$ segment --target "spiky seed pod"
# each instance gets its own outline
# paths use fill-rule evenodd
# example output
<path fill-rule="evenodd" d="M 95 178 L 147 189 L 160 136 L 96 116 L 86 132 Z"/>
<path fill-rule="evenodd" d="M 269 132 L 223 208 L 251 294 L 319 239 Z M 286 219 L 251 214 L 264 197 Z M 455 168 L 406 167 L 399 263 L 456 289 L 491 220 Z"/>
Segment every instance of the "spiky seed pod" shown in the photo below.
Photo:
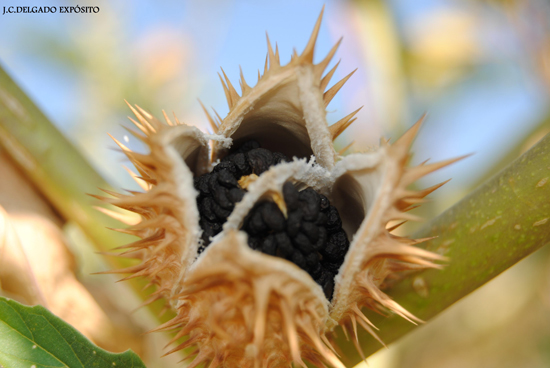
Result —
<path fill-rule="evenodd" d="M 268 56 L 263 74 L 252 89 L 241 74 L 242 95 L 238 94 L 226 76 L 220 77 L 230 109 L 227 117 L 214 119 L 206 113 L 215 134 L 205 134 L 193 127 L 168 119 L 163 123 L 138 107 L 130 107 L 138 120 L 132 120 L 140 131 L 132 133 L 149 147 L 149 154 L 136 153 L 117 142 L 139 172 L 137 180 L 145 191 L 124 195 L 112 193 L 113 198 L 98 197 L 107 202 L 141 215 L 141 221 L 122 231 L 139 236 L 141 240 L 126 246 L 125 255 L 141 259 L 139 265 L 112 272 L 132 274 L 126 278 L 144 277 L 157 287 L 148 302 L 164 297 L 178 315 L 156 330 L 177 330 L 174 342 L 187 335 L 186 340 L 173 348 L 172 352 L 188 347 L 195 347 L 190 368 L 206 362 L 211 367 L 288 367 L 292 362 L 305 367 L 304 359 L 321 366 L 343 367 L 330 343 L 330 333 L 339 324 L 355 337 L 357 323 L 375 336 L 374 327 L 361 311 L 362 307 L 393 312 L 410 321 L 419 321 L 379 289 L 385 279 L 402 270 L 440 267 L 434 262 L 443 260 L 442 256 L 414 247 L 427 239 L 411 239 L 394 235 L 387 226 L 390 221 L 417 220 L 407 211 L 444 183 L 419 191 L 406 189 L 417 179 L 458 159 L 408 168 L 409 149 L 422 119 L 392 145 L 383 141 L 377 150 L 342 157 L 334 150 L 332 142 L 354 119 L 355 111 L 329 127 L 326 120 L 326 107 L 351 74 L 326 90 L 337 65 L 325 74 L 325 70 L 337 49 L 339 41 L 320 64 L 313 64 L 314 49 L 322 14 L 303 53 L 294 55 L 287 65 L 280 65 L 278 51 L 274 51 L 268 39 Z M 246 217 L 259 202 L 272 200 L 284 208 L 285 185 L 289 181 L 298 189 L 311 188 L 329 199 L 340 213 L 343 228 L 351 243 L 334 279 L 333 300 L 328 300 L 320 285 L 305 271 L 290 261 L 251 249 L 247 244 L 247 234 L 241 229 Z M 231 212 L 221 231 L 203 251 L 196 198 L 198 194 L 192 180 L 210 171 L 217 160 L 233 153 L 231 149 L 252 139 L 270 151 L 280 152 L 294 159 L 270 167 L 259 175 L 241 178 L 247 191 Z"/>

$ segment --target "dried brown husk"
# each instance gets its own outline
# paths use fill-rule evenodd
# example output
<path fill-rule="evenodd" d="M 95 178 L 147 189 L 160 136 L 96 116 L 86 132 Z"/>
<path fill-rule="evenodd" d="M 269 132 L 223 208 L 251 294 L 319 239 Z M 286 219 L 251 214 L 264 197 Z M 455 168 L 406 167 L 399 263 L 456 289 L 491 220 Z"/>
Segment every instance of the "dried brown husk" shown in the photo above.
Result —
<path fill-rule="evenodd" d="M 335 45 L 326 58 L 318 64 L 313 64 L 313 53 L 321 20 L 320 16 L 303 54 L 294 54 L 288 65 L 280 66 L 277 48 L 274 52 L 268 39 L 268 56 L 263 74 L 252 89 L 241 76 L 242 95 L 238 94 L 226 76 L 220 77 L 231 110 L 224 119 L 208 117 L 215 134 L 206 135 L 193 127 L 167 119 L 164 124 L 138 107 L 132 109 L 138 120 L 133 122 L 141 132 L 132 133 L 149 146 L 149 154 L 137 154 L 117 142 L 136 167 L 144 192 L 127 195 L 113 194 L 115 198 L 101 198 L 109 203 L 141 215 L 143 221 L 124 230 L 143 239 L 127 246 L 126 255 L 140 258 L 143 262 L 127 269 L 115 271 L 148 278 L 156 290 L 149 301 L 165 298 L 178 314 L 175 318 L 157 329 L 178 329 L 174 341 L 186 337 L 172 352 L 188 347 L 195 347 L 190 368 L 209 361 L 211 367 L 270 367 L 289 366 L 291 362 L 304 366 L 304 359 L 321 366 L 343 367 L 330 342 L 330 333 L 339 324 L 356 337 L 357 323 L 375 336 L 374 328 L 361 311 L 363 307 L 395 313 L 411 321 L 419 321 L 380 290 L 382 282 L 398 270 L 441 267 L 436 262 L 444 258 L 414 246 L 427 239 L 411 239 L 392 235 L 388 222 L 415 220 L 407 211 L 421 203 L 423 198 L 441 185 L 418 191 L 406 189 L 417 179 L 456 160 L 408 168 L 409 148 L 422 120 L 392 145 L 383 140 L 378 150 L 341 157 L 334 149 L 332 141 L 354 121 L 355 111 L 331 126 L 326 122 L 326 107 L 351 74 L 325 91 L 337 66 L 323 75 L 339 44 Z M 288 179 L 300 187 L 311 187 L 327 196 L 340 211 L 344 229 L 351 241 L 350 248 L 335 280 L 334 298 L 328 302 L 320 287 L 309 275 L 291 262 L 252 250 L 247 245 L 247 234 L 239 230 L 246 215 L 257 202 L 281 195 L 282 186 Z M 272 167 L 252 183 L 212 243 L 199 256 L 200 230 L 193 176 L 203 174 L 235 144 L 254 138 L 264 147 L 295 157 L 293 161 Z"/>

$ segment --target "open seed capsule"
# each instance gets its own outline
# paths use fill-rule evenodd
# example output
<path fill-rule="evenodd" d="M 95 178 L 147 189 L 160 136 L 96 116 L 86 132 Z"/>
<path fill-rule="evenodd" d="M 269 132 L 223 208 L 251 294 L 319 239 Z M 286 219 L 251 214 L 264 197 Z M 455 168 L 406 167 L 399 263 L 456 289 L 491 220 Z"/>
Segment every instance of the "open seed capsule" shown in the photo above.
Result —
<path fill-rule="evenodd" d="M 238 94 L 225 75 L 222 82 L 231 112 L 222 120 L 207 115 L 215 134 L 205 134 L 193 127 L 167 119 L 165 124 L 138 107 L 130 107 L 138 119 L 133 123 L 140 129 L 133 134 L 147 144 L 150 150 L 148 154 L 136 154 L 117 142 L 138 170 L 144 192 L 101 199 L 142 216 L 141 222 L 124 230 L 143 239 L 128 245 L 128 255 L 142 259 L 141 264 L 119 271 L 146 278 L 157 287 L 150 300 L 164 298 L 177 313 L 176 317 L 158 329 L 177 329 L 174 342 L 187 335 L 187 339 L 170 351 L 195 347 L 190 368 L 206 362 L 211 367 L 288 367 L 292 362 L 304 366 L 304 359 L 319 366 L 344 367 L 330 346 L 330 333 L 340 324 L 352 334 L 357 323 L 376 336 L 361 308 L 386 309 L 410 320 L 417 319 L 382 292 L 379 286 L 397 269 L 437 267 L 442 257 L 414 246 L 424 240 L 398 237 L 386 227 L 390 221 L 416 219 L 406 211 L 443 184 L 419 191 L 405 189 L 415 180 L 456 160 L 407 168 L 408 152 L 421 120 L 392 145 L 383 140 L 379 149 L 342 157 L 334 150 L 332 142 L 354 119 L 355 111 L 329 127 L 326 120 L 326 106 L 350 76 L 326 90 L 336 67 L 324 73 L 339 44 L 318 64 L 313 64 L 313 53 L 321 20 L 320 16 L 305 50 L 282 67 L 268 40 L 268 61 L 263 74 L 252 89 L 241 76 L 242 95 Z"/>

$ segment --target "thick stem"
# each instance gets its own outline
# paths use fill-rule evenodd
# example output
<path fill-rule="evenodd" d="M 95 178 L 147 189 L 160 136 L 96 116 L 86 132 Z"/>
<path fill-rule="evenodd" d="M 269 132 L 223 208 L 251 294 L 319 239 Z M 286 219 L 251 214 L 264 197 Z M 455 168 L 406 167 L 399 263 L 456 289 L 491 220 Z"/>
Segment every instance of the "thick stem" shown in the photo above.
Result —
<path fill-rule="evenodd" d="M 58 130 L 0 66 L 0 144 L 57 211 L 65 221 L 75 222 L 93 242 L 98 250 L 106 251 L 134 240 L 132 237 L 109 230 L 107 227 L 119 228 L 122 224 L 95 210 L 92 206 L 99 205 L 98 201 L 90 197 L 86 193 L 99 194 L 99 188 L 111 189 L 110 185 L 96 172 L 80 153 Z M 142 290 L 146 280 L 139 281 L 131 280 L 130 284 L 143 300 L 147 299 L 149 292 Z M 130 261 L 126 259 L 110 257 L 109 261 L 114 268 L 123 268 L 128 266 Z M 156 316 L 163 308 L 163 303 L 155 303 L 151 308 Z M 165 321 L 172 315 L 166 312 L 160 320 Z"/>

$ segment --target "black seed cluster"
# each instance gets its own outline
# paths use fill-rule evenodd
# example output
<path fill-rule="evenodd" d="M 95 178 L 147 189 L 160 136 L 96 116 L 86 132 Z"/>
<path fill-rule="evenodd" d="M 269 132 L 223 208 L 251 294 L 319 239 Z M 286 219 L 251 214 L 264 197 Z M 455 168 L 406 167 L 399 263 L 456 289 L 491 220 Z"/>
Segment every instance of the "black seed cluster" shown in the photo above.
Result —
<path fill-rule="evenodd" d="M 243 144 L 233 152 L 225 157 L 221 161 L 211 172 L 194 179 L 194 187 L 199 193 L 197 203 L 200 216 L 199 224 L 203 231 L 202 236 L 203 244 L 199 253 L 210 244 L 210 239 L 221 231 L 223 225 L 234 208 L 235 204 L 241 200 L 245 192 L 237 183 L 240 178 L 254 173 L 258 176 L 270 167 L 288 159 L 283 153 L 274 152 L 261 148 L 258 142 L 252 140 Z"/>
<path fill-rule="evenodd" d="M 341 227 L 342 223 L 337 210 L 326 197 L 309 188 L 299 192 L 291 182 L 287 182 L 283 187 L 283 194 L 287 209 L 287 219 L 275 203 L 267 201 L 256 204 L 246 217 L 242 229 L 249 234 L 249 246 L 264 253 L 287 259 L 309 273 L 316 282 L 322 287 L 327 299 L 331 300 L 334 288 L 334 278 L 343 262 L 349 247 L 349 242 L 345 233 Z"/>
<path fill-rule="evenodd" d="M 309 188 L 299 192 L 290 181 L 283 186 L 283 195 L 287 210 L 286 218 L 275 202 L 267 201 L 257 203 L 245 218 L 242 230 L 248 233 L 248 244 L 251 248 L 273 256 L 284 258 L 292 262 L 309 273 L 316 282 L 321 285 L 326 296 L 330 301 L 334 288 L 334 279 L 350 246 L 338 212 L 326 197 Z M 289 160 L 284 154 L 261 148 L 258 142 L 252 140 L 245 143 L 225 157 L 221 161 L 211 172 L 194 179 L 194 185 L 199 193 L 197 200 L 203 244 L 199 252 L 209 245 L 212 237 L 221 232 L 223 225 L 234 208 L 235 204 L 243 198 L 245 192 L 238 183 L 239 178 L 252 174 L 260 175 L 274 165 Z"/>

